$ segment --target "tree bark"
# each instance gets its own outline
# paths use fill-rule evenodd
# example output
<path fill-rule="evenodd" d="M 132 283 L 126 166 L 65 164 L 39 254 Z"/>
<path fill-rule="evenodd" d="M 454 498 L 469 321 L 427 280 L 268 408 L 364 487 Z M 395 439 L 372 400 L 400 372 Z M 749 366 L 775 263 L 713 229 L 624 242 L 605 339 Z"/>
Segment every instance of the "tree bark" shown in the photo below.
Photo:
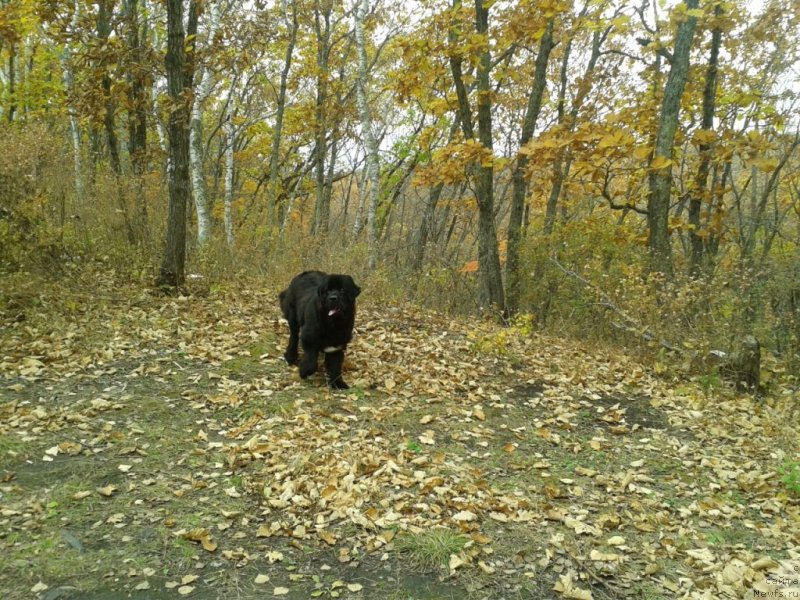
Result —
<path fill-rule="evenodd" d="M 494 216 L 494 163 L 477 165 L 476 197 L 479 211 L 479 252 L 478 257 L 480 273 L 480 299 L 485 308 L 495 309 L 502 315 L 505 311 L 505 303 Z M 480 52 L 477 73 L 477 96 L 478 138 L 485 149 L 493 150 L 490 73 L 492 69 L 488 35 L 488 17 L 489 9 L 483 0 L 475 0 L 476 20 L 476 32 L 485 39 L 485 44 Z"/>
<path fill-rule="evenodd" d="M 654 160 L 665 159 L 670 161 L 668 165 L 658 169 L 651 168 L 649 179 L 648 212 L 647 218 L 649 231 L 648 245 L 651 271 L 660 274 L 670 280 L 673 276 L 671 244 L 668 222 L 671 194 L 673 146 L 679 119 L 681 97 L 688 77 L 689 59 L 697 18 L 687 14 L 682 22 L 678 25 L 669 75 L 665 86 L 654 150 Z M 685 4 L 688 10 L 697 9 L 698 0 L 686 0 Z"/>
<path fill-rule="evenodd" d="M 478 233 L 479 301 L 482 308 L 496 310 L 500 315 L 505 313 L 505 302 L 494 217 L 493 160 L 470 166 L 470 171 L 475 183 L 475 192 L 479 221 Z M 477 110 L 478 140 L 490 153 L 493 147 L 492 130 L 490 71 L 492 67 L 488 36 L 488 8 L 482 0 L 475 0 L 475 31 L 485 42 L 478 55 L 477 78 Z M 462 58 L 457 48 L 451 48 L 450 64 L 458 100 L 458 114 L 465 139 L 475 139 L 471 111 L 462 72 Z M 458 40 L 459 34 L 455 24 L 448 34 L 452 45 Z M 453 0 L 453 9 L 457 14 L 461 8 L 461 0 Z"/>
<path fill-rule="evenodd" d="M 355 18 L 355 34 L 358 56 L 357 102 L 362 128 L 366 159 L 365 165 L 369 190 L 367 215 L 368 269 L 374 269 L 377 263 L 377 212 L 380 195 L 380 171 L 378 147 L 378 142 L 374 133 L 371 113 L 367 95 L 367 86 L 368 72 L 364 24 L 369 8 L 369 0 L 359 0 Z"/>
<path fill-rule="evenodd" d="M 139 9 L 139 0 L 126 0 L 126 10 L 128 33 L 127 45 L 131 55 L 131 63 L 129 67 L 129 101 L 130 105 L 128 122 L 129 150 L 134 175 L 139 176 L 145 172 L 147 143 L 147 115 L 148 111 L 147 98 L 147 70 L 144 64 L 144 52 L 142 36 L 140 34 Z"/>
<path fill-rule="evenodd" d="M 411 265 L 412 269 L 416 272 L 420 271 L 422 267 L 425 253 L 425 249 L 435 225 L 435 213 L 439 200 L 444 189 L 444 183 L 438 183 L 429 189 L 428 196 L 420 223 L 419 228 L 415 237 L 414 248 Z M 451 143 L 460 127 L 460 120 L 457 114 L 450 127 L 447 143 Z"/>
<path fill-rule="evenodd" d="M 582 77 L 577 86 L 577 91 L 568 114 L 564 115 L 568 65 L 571 53 L 572 39 L 568 42 L 561 67 L 559 97 L 557 110 L 559 123 L 565 123 L 567 130 L 571 132 L 575 129 L 579 112 L 592 87 L 592 74 L 601 55 L 601 48 L 613 28 L 609 27 L 602 31 L 597 30 L 593 33 L 591 53 Z M 561 151 L 553 162 L 553 183 L 547 201 L 543 229 L 544 235 L 550 235 L 554 229 L 558 204 L 563 184 L 569 174 L 573 158 L 565 151 Z"/>
<path fill-rule="evenodd" d="M 85 193 L 85 188 L 83 176 L 83 170 L 80 125 L 74 108 L 68 106 L 70 130 L 73 149 L 74 182 L 77 205 L 82 206 L 84 201 Z M 70 44 L 66 44 L 61 58 L 65 88 L 68 94 L 74 93 L 74 78 L 70 62 L 72 52 Z M 79 26 L 80 18 L 80 6 L 79 1 L 75 0 L 70 28 L 70 32 L 75 32 Z"/>
<path fill-rule="evenodd" d="M 16 93 L 16 69 L 17 47 L 17 43 L 12 41 L 9 46 L 8 69 L 8 109 L 6 114 L 7 120 L 10 124 L 14 121 L 17 108 Z"/>
<path fill-rule="evenodd" d="M 697 172 L 690 193 L 688 212 L 690 251 L 689 274 L 694 277 L 700 275 L 702 267 L 704 250 L 704 238 L 700 234 L 701 224 L 700 220 L 703 201 L 707 194 L 707 182 L 711 166 L 711 145 L 708 140 L 703 140 L 698 146 L 699 162 Z M 713 28 L 709 60 L 706 73 L 702 104 L 702 111 L 701 132 L 713 132 L 716 101 L 717 80 L 719 51 L 721 44 L 722 31 L 717 23 Z M 716 4 L 715 9 L 715 18 L 719 20 L 723 12 L 722 4 Z"/>
<path fill-rule="evenodd" d="M 528 155 L 520 153 L 517 158 L 512 175 L 512 194 L 507 236 L 506 293 L 507 312 L 516 312 L 519 307 L 519 289 L 520 285 L 519 256 L 525 200 L 528 189 L 527 181 L 525 177 L 528 163 Z M 553 45 L 553 33 L 555 17 L 551 17 L 548 21 L 544 34 L 541 39 L 535 65 L 534 78 L 529 95 L 519 143 L 521 149 L 532 139 L 540 111 L 547 80 L 547 66 Z"/>
<path fill-rule="evenodd" d="M 328 62 L 330 49 L 329 45 L 330 37 L 330 17 L 332 9 L 331 0 L 316 0 L 314 8 L 315 16 L 315 29 L 317 40 L 317 82 L 315 114 L 315 179 L 316 183 L 315 196 L 315 209 L 313 229 L 314 235 L 327 233 L 329 222 L 329 205 L 326 192 L 325 160 L 327 153 L 327 141 L 326 104 L 327 100 L 329 71 Z"/>
<path fill-rule="evenodd" d="M 235 130 L 230 115 L 225 118 L 224 129 L 226 140 L 225 154 L 224 187 L 224 225 L 227 245 L 229 249 L 233 249 L 235 241 L 234 238 L 232 209 L 233 195 L 234 171 Z"/>
<path fill-rule="evenodd" d="M 284 5 L 284 15 L 289 31 L 289 39 L 284 58 L 284 65 L 281 73 L 278 93 L 275 124 L 272 138 L 269 171 L 268 222 L 268 231 L 272 228 L 280 193 L 279 184 L 280 147 L 286 100 L 289 73 L 291 66 L 299 25 L 297 15 L 297 8 L 296 1 L 289 0 L 291 4 L 291 21 L 288 12 L 288 6 Z"/>
<path fill-rule="evenodd" d="M 211 232 L 211 217 L 210 204 L 204 176 L 204 150 L 203 127 L 203 113 L 205 101 L 211 91 L 212 71 L 201 64 L 198 74 L 198 83 L 192 105 L 190 123 L 190 141 L 189 152 L 192 188 L 197 220 L 197 243 L 200 248 L 206 246 L 210 238 Z M 210 2 L 207 44 L 209 48 L 213 44 L 220 18 L 220 1 Z"/>
<path fill-rule="evenodd" d="M 166 0 L 168 40 L 165 61 L 170 102 L 169 130 L 169 150 L 170 158 L 168 219 L 165 251 L 161 268 L 156 284 L 161 287 L 176 288 L 183 285 L 185 278 L 186 218 L 189 195 L 189 100 L 192 84 L 192 73 L 191 62 L 186 55 L 186 34 L 183 23 L 183 0 Z M 191 0 L 188 33 L 193 36 L 196 31 L 196 7 Z"/>
<path fill-rule="evenodd" d="M 117 176 L 121 176 L 121 163 L 119 153 L 119 145 L 115 127 L 116 103 L 112 95 L 112 81 L 108 69 L 107 59 L 103 56 L 99 66 L 102 70 L 101 85 L 103 93 L 104 107 L 103 123 L 106 135 L 106 139 L 108 146 L 110 165 L 113 173 Z M 101 43 L 105 45 L 108 41 L 111 31 L 111 21 L 114 4 L 114 0 L 99 0 L 96 21 L 96 32 Z"/>

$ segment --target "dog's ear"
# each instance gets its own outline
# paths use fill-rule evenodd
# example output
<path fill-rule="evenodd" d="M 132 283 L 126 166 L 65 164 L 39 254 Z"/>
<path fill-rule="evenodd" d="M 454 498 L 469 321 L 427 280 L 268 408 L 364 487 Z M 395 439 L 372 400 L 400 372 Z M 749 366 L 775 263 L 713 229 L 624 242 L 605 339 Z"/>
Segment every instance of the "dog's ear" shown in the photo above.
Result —
<path fill-rule="evenodd" d="M 354 298 L 355 298 L 361 293 L 361 289 L 354 281 L 352 277 L 348 275 L 344 277 L 345 286 L 348 293 Z"/>

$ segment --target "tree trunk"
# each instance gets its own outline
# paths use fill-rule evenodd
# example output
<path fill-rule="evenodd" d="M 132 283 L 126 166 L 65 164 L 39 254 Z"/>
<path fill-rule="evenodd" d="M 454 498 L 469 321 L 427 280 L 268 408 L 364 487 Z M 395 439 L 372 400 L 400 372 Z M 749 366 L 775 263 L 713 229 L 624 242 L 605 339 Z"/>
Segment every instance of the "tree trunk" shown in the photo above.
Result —
<path fill-rule="evenodd" d="M 12 123 L 14 120 L 17 108 L 16 95 L 16 68 L 17 46 L 16 42 L 11 42 L 9 46 L 8 69 L 8 92 L 9 106 L 6 114 L 8 123 Z"/>
<path fill-rule="evenodd" d="M 507 312 L 516 312 L 519 307 L 519 289 L 520 285 L 519 256 L 525 200 L 528 188 L 527 182 L 525 177 L 528 163 L 528 155 L 520 153 L 517 158 L 512 175 L 512 194 L 507 236 L 506 293 Z M 547 68 L 550 52 L 553 47 L 553 32 L 555 18 L 551 17 L 548 21 L 544 34 L 541 39 L 535 65 L 534 78 L 530 92 L 519 143 L 521 150 L 532 138 L 540 111 L 547 80 Z"/>
<path fill-rule="evenodd" d="M 592 88 L 592 74 L 601 55 L 601 47 L 613 29 L 609 27 L 602 31 L 597 30 L 593 33 L 591 53 L 582 77 L 577 86 L 577 91 L 573 100 L 571 109 L 567 115 L 564 114 L 567 80 L 567 72 L 571 53 L 572 39 L 567 44 L 561 67 L 559 96 L 557 112 L 559 124 L 565 123 L 567 131 L 573 132 L 577 122 L 577 118 L 584 101 Z M 561 151 L 553 162 L 553 183 L 546 205 L 543 231 L 545 235 L 550 235 L 554 229 L 558 204 L 563 184 L 569 174 L 573 158 L 565 151 Z"/>
<path fill-rule="evenodd" d="M 189 100 L 192 84 L 192 69 L 186 55 L 186 36 L 183 23 L 183 0 L 167 0 L 168 41 L 165 62 L 171 109 L 169 120 L 169 149 L 170 157 L 168 221 L 165 252 L 159 276 L 156 282 L 157 286 L 175 288 L 181 286 L 185 282 L 186 215 L 189 196 Z M 191 12 L 196 11 L 192 0 L 188 33 L 193 36 L 196 31 L 196 19 L 191 19 Z"/>
<path fill-rule="evenodd" d="M 369 188 L 367 219 L 368 257 L 368 269 L 374 269 L 377 263 L 377 212 L 380 195 L 380 172 L 378 148 L 378 142 L 374 133 L 371 113 L 367 95 L 367 83 L 368 73 L 364 23 L 369 10 L 369 0 L 359 0 L 355 18 L 355 35 L 358 54 L 358 68 L 357 101 L 365 147 L 367 179 Z"/>
<path fill-rule="evenodd" d="M 128 33 L 128 47 L 131 53 L 131 63 L 129 67 L 129 101 L 130 105 L 128 122 L 129 144 L 129 151 L 134 175 L 140 176 L 145 172 L 147 136 L 147 70 L 144 64 L 144 51 L 140 31 L 138 0 L 126 0 L 126 10 Z"/>
<path fill-rule="evenodd" d="M 77 206 L 83 206 L 85 193 L 82 158 L 80 125 L 75 110 L 68 106 L 70 130 L 73 152 L 74 181 Z M 68 95 L 72 93 L 74 88 L 74 80 L 71 63 L 71 45 L 66 44 L 61 58 L 65 88 Z M 80 18 L 80 6 L 79 1 L 75 0 L 70 28 L 70 32 L 75 32 L 79 26 Z"/>
<path fill-rule="evenodd" d="M 200 248 L 207 246 L 211 233 L 211 217 L 210 204 L 204 176 L 204 156 L 203 119 L 204 103 L 211 90 L 212 71 L 201 64 L 198 75 L 198 83 L 192 104 L 190 124 L 190 141 L 189 152 L 192 188 L 197 220 L 197 241 Z M 213 44 L 220 17 L 220 1 L 210 2 L 207 44 L 209 47 Z"/>
<path fill-rule="evenodd" d="M 416 272 L 420 271 L 422 267 L 425 253 L 425 249 L 435 225 L 435 212 L 440 198 L 444 188 L 444 184 L 440 183 L 430 188 L 427 200 L 416 236 L 415 235 L 414 251 L 411 264 L 412 269 Z M 451 143 L 460 127 L 460 120 L 457 114 L 450 127 L 447 143 Z"/>
<path fill-rule="evenodd" d="M 111 77 L 108 71 L 108 61 L 105 57 L 101 57 L 101 62 L 99 66 L 102 70 L 101 84 L 104 102 L 104 111 L 103 122 L 108 146 L 110 165 L 113 173 L 117 176 L 121 175 L 121 163 L 119 153 L 119 145 L 115 127 L 115 121 L 116 103 L 112 95 L 112 84 Z M 99 0 L 96 21 L 96 31 L 99 39 L 104 46 L 108 41 L 111 31 L 111 21 L 113 10 L 114 0 Z"/>
<path fill-rule="evenodd" d="M 224 186 L 224 225 L 227 245 L 229 249 L 233 249 L 234 245 L 233 219 L 232 212 L 233 191 L 234 177 L 234 163 L 235 133 L 233 124 L 229 115 L 225 120 L 224 127 L 226 140 L 225 155 Z"/>
<path fill-rule="evenodd" d="M 493 178 L 493 163 L 472 165 L 470 171 L 475 183 L 475 193 L 479 219 L 478 248 L 479 280 L 479 302 L 483 308 L 496 310 L 502 315 L 505 311 L 505 305 L 494 215 Z M 477 99 L 478 140 L 490 153 L 492 149 L 491 87 L 490 82 L 491 58 L 488 45 L 479 52 L 477 72 Z M 454 48 L 449 59 L 458 101 L 458 115 L 465 139 L 475 139 L 471 111 L 462 71 L 462 57 Z M 481 0 L 475 0 L 475 29 L 479 36 L 488 36 L 488 9 Z M 450 29 L 449 37 L 452 45 L 458 40 L 460 25 L 457 21 Z M 452 0 L 455 13 L 461 10 L 461 0 Z"/>
<path fill-rule="evenodd" d="M 272 228 L 274 217 L 279 198 L 279 172 L 280 147 L 287 92 L 288 78 L 299 25 L 297 15 L 296 1 L 291 1 L 292 14 L 290 19 L 287 11 L 288 7 L 284 6 L 285 12 L 284 16 L 290 33 L 285 55 L 283 68 L 281 72 L 276 111 L 276 119 L 272 138 L 269 171 L 269 182 L 267 232 Z"/>
<path fill-rule="evenodd" d="M 494 207 L 493 184 L 494 166 L 492 162 L 477 166 L 476 198 L 479 210 L 479 251 L 478 258 L 480 273 L 480 299 L 485 308 L 505 313 L 505 303 L 494 216 Z M 480 51 L 477 72 L 477 96 L 478 138 L 484 148 L 491 151 L 493 147 L 492 128 L 490 71 L 492 67 L 488 43 Z M 488 9 L 483 0 L 475 0 L 476 20 L 476 32 L 488 40 Z"/>
<path fill-rule="evenodd" d="M 650 267 L 652 272 L 658 273 L 671 280 L 673 274 L 670 235 L 668 223 L 671 194 L 673 148 L 679 117 L 681 99 L 688 76 L 690 52 L 697 20 L 695 16 L 687 15 L 685 19 L 678 25 L 669 75 L 665 87 L 654 151 L 654 161 L 667 160 L 667 165 L 657 169 L 651 168 L 649 179 L 648 214 Z M 687 10 L 697 9 L 698 0 L 686 0 Z"/>
<path fill-rule="evenodd" d="M 329 56 L 330 18 L 332 8 L 330 0 L 316 0 L 314 9 L 315 15 L 315 28 L 317 40 L 317 88 L 315 112 L 315 178 L 316 182 L 315 197 L 315 209 L 313 229 L 314 235 L 327 233 L 329 222 L 329 205 L 326 198 L 325 181 L 325 161 L 327 153 L 327 140 L 326 107 L 329 72 L 328 61 Z"/>
<path fill-rule="evenodd" d="M 697 173 L 691 189 L 688 213 L 690 248 L 689 274 L 694 277 L 700 275 L 702 266 L 704 250 L 704 238 L 700 234 L 700 218 L 704 198 L 707 194 L 707 182 L 711 166 L 711 141 L 703 139 L 698 146 L 699 161 Z M 712 32 L 711 48 L 706 73 L 702 104 L 702 113 L 701 132 L 713 132 L 717 84 L 718 60 L 722 34 L 720 26 L 716 24 Z M 722 6 L 718 3 L 715 8 L 715 18 L 719 20 L 723 11 Z"/>

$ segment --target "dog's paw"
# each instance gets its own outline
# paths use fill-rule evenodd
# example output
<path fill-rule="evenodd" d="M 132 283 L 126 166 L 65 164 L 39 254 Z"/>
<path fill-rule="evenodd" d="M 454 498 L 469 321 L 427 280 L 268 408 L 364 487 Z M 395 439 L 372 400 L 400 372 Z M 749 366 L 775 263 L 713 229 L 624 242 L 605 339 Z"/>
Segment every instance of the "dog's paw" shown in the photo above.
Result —
<path fill-rule="evenodd" d="M 349 389 L 349 385 L 344 382 L 341 377 L 329 382 L 330 387 L 334 389 L 343 390 Z"/>
<path fill-rule="evenodd" d="M 297 362 L 298 358 L 298 354 L 296 353 L 290 353 L 288 352 L 284 354 L 284 360 L 286 361 L 287 365 L 295 365 Z"/>
<path fill-rule="evenodd" d="M 299 375 L 301 379 L 305 379 L 314 374 L 317 370 L 317 366 L 314 364 L 301 363 L 299 367 Z"/>

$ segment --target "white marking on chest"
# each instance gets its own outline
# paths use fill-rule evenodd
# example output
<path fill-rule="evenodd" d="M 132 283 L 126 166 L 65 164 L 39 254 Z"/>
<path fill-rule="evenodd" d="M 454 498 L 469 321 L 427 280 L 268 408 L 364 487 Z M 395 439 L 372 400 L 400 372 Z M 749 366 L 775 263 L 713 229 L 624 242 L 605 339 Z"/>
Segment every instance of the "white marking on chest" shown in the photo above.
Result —
<path fill-rule="evenodd" d="M 341 346 L 329 346 L 324 348 L 323 352 L 326 353 L 331 353 L 343 350 Z"/>

